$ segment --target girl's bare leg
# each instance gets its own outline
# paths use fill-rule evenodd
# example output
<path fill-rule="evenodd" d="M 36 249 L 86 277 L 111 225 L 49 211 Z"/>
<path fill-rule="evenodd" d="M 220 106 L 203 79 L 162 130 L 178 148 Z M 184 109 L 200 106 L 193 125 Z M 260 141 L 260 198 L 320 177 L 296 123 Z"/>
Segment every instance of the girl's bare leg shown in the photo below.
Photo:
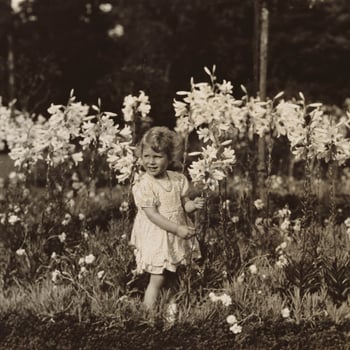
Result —
<path fill-rule="evenodd" d="M 160 291 L 165 281 L 165 276 L 162 274 L 151 274 L 150 277 L 149 283 L 146 289 L 144 299 L 144 303 L 148 309 L 153 309 L 154 306 L 159 296 L 160 292 Z"/>

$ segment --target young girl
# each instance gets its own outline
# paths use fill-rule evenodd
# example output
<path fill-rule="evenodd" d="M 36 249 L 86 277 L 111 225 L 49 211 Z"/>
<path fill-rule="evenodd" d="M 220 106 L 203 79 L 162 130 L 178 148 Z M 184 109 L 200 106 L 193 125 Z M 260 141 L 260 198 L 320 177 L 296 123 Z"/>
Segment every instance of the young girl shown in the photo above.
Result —
<path fill-rule="evenodd" d="M 167 271 L 174 272 L 179 264 L 186 264 L 191 256 L 195 258 L 199 256 L 198 242 L 194 236 L 196 232 L 185 214 L 204 207 L 204 199 L 198 197 L 191 201 L 186 195 L 189 186 L 187 178 L 182 174 L 167 169 L 175 159 L 176 152 L 179 152 L 176 133 L 165 127 L 153 127 L 145 133 L 140 143 L 140 160 L 145 171 L 135 183 L 132 189 L 137 211 L 131 236 L 131 243 L 135 248 L 135 253 L 138 273 L 145 272 L 150 273 L 150 280 L 145 292 L 144 303 L 148 308 L 153 308 L 168 274 Z"/>

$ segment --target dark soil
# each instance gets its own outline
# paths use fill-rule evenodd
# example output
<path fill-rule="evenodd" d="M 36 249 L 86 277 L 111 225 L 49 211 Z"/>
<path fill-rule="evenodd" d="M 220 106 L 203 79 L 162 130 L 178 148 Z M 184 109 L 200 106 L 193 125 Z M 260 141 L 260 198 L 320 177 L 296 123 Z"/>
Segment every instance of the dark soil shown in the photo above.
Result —
<path fill-rule="evenodd" d="M 204 350 L 217 349 L 267 349 L 272 350 L 303 349 L 308 350 L 343 349 L 350 350 L 350 322 L 339 325 L 335 325 L 327 321 L 323 321 L 313 325 L 308 323 L 298 325 L 286 322 L 244 325 L 242 333 L 236 336 L 229 331 L 228 324 L 224 322 L 220 324 L 209 321 L 197 326 L 189 325 L 176 325 L 166 330 L 162 324 L 155 324 L 154 326 L 138 325 L 132 322 L 123 326 L 115 326 L 112 322 L 104 320 L 90 320 L 86 322 L 79 322 L 70 316 L 62 316 L 52 320 L 47 319 L 43 320 L 33 315 L 25 315 L 9 314 L 0 316 L 0 349 L 8 350 L 15 349 L 75 349 L 140 349 L 144 350 L 151 349 L 171 350 L 192 349 Z"/>

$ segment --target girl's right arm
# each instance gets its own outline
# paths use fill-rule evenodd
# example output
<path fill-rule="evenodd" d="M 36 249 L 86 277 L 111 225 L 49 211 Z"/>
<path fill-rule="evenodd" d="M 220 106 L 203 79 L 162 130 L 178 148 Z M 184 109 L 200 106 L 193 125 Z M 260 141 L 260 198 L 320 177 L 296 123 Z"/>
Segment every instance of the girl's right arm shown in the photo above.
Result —
<path fill-rule="evenodd" d="M 195 229 L 185 225 L 179 225 L 169 220 L 160 214 L 156 208 L 154 207 L 144 207 L 143 209 L 146 214 L 146 215 L 150 221 L 164 230 L 172 233 L 184 239 L 188 239 L 195 235 Z"/>

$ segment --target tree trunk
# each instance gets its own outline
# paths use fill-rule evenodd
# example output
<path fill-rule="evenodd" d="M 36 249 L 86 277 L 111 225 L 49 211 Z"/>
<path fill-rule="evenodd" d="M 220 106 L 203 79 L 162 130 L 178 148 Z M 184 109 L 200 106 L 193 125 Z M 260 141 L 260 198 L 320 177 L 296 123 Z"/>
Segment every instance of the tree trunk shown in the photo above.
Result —
<path fill-rule="evenodd" d="M 253 61 L 253 71 L 254 95 L 258 94 L 259 88 L 259 75 L 260 59 L 259 61 L 260 55 L 260 30 L 261 8 L 261 0 L 255 0 L 254 3 L 254 34 Z"/>
<path fill-rule="evenodd" d="M 259 92 L 261 100 L 266 100 L 266 92 L 267 70 L 268 43 L 269 15 L 268 7 L 267 6 L 266 1 L 262 1 L 261 10 L 261 18 L 260 22 L 261 26 L 260 35 L 260 58 L 259 81 Z"/>
<path fill-rule="evenodd" d="M 269 13 L 267 5 L 266 0 L 262 0 L 260 10 L 260 30 L 259 71 L 259 96 L 262 101 L 266 100 L 266 92 L 267 70 L 267 63 L 268 41 L 269 17 Z M 264 189 L 265 185 L 266 167 L 265 156 L 265 137 L 260 137 L 258 141 L 258 163 L 257 167 L 258 179 L 258 184 L 257 184 L 259 196 L 263 199 L 265 199 L 266 193 Z"/>
<path fill-rule="evenodd" d="M 10 103 L 15 97 L 15 80 L 14 71 L 15 67 L 14 62 L 13 38 L 12 34 L 10 32 L 7 37 L 8 45 L 7 61 L 8 79 L 8 98 Z"/>

